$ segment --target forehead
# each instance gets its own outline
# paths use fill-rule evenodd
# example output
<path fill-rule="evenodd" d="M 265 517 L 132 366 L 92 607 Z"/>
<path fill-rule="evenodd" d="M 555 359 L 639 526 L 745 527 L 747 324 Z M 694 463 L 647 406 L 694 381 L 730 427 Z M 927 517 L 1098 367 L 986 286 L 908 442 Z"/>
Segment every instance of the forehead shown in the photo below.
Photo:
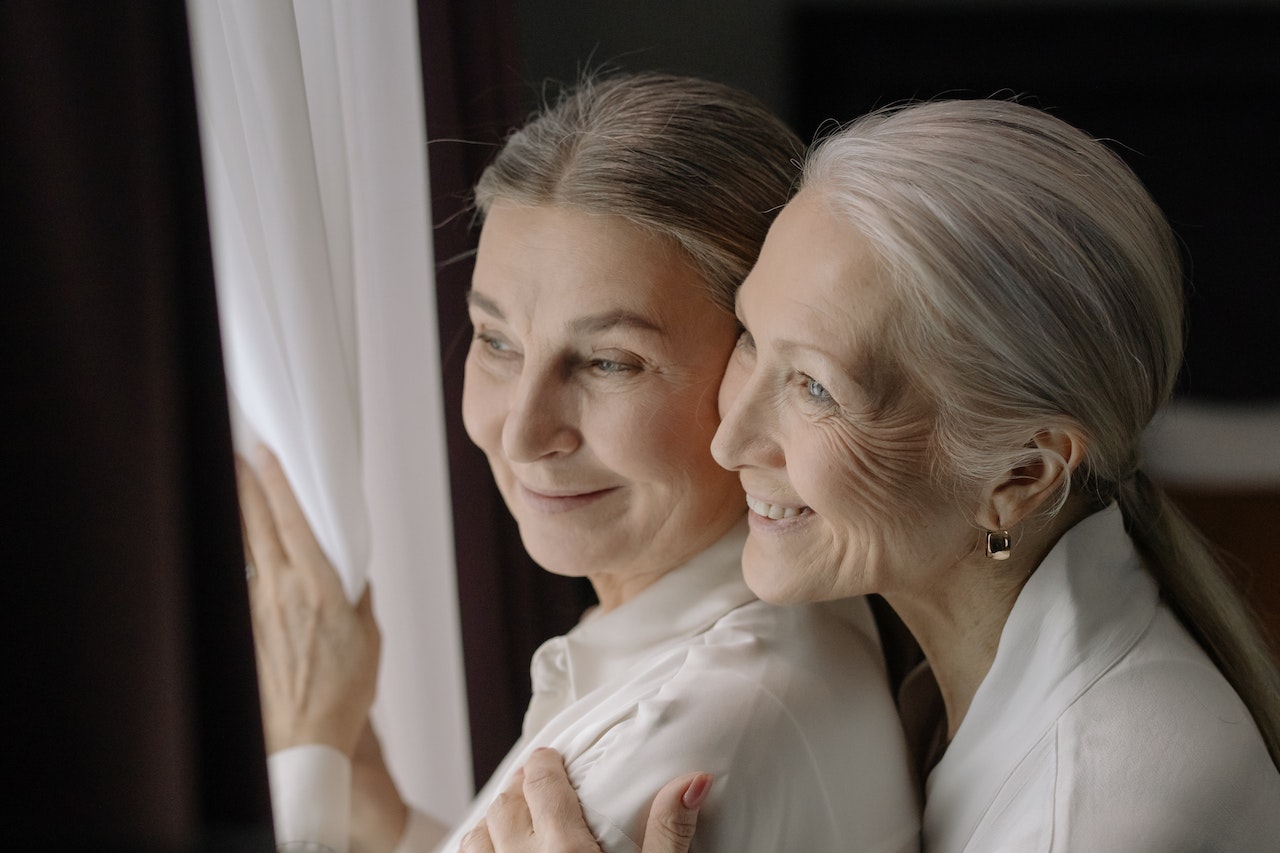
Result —
<path fill-rule="evenodd" d="M 523 206 L 500 200 L 491 207 L 482 229 L 473 280 L 473 291 L 508 312 L 551 311 L 558 313 L 597 313 L 610 310 L 640 313 L 665 313 L 670 306 L 685 306 L 698 301 L 709 301 L 705 284 L 680 251 L 665 239 L 618 216 L 595 214 L 573 208 L 553 206 Z"/>
<path fill-rule="evenodd" d="M 836 213 L 826 198 L 811 189 L 804 190 L 784 208 L 770 230 L 757 265 L 739 290 L 738 309 L 758 342 L 762 335 L 803 343 L 818 341 L 829 347 L 843 342 L 863 351 L 878 340 L 893 304 L 891 289 L 886 285 L 870 242 Z"/>

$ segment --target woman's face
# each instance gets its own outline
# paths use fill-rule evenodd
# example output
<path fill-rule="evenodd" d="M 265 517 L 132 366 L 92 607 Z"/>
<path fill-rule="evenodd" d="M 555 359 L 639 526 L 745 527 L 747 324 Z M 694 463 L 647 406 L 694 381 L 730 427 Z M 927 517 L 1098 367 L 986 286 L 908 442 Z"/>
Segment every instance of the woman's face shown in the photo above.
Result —
<path fill-rule="evenodd" d="M 469 301 L 474 334 L 466 362 L 462 415 L 469 435 L 486 454 L 498 485 L 519 526 L 526 549 L 540 565 L 559 574 L 579 576 L 642 587 L 716 541 L 742 513 L 742 494 L 735 475 L 716 466 L 708 447 L 718 424 L 717 389 L 737 333 L 734 319 L 713 305 L 699 276 L 673 247 L 621 218 L 552 206 L 525 207 L 499 200 L 489 211 L 482 231 Z"/>
<path fill-rule="evenodd" d="M 869 244 L 852 228 L 832 215 L 823 197 L 805 189 L 782 212 L 769 233 L 757 265 L 739 291 L 737 305 L 745 330 L 731 359 L 719 396 L 723 421 L 712 447 L 717 461 L 740 474 L 747 497 L 751 530 L 744 556 L 744 572 L 751 588 L 765 600 L 781 603 L 830 599 L 872 592 L 890 593 L 971 551 L 975 530 L 930 480 L 930 409 L 921 395 L 902 381 L 881 335 L 895 306 L 889 288 L 881 282 Z"/>

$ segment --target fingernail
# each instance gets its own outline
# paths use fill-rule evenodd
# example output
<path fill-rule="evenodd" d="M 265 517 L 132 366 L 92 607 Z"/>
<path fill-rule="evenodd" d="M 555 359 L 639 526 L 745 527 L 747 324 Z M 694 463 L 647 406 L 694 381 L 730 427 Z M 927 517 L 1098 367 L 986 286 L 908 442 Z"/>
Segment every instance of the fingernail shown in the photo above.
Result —
<path fill-rule="evenodd" d="M 714 775 L 703 773 L 694 778 L 682 796 L 682 802 L 685 807 L 691 809 L 700 808 L 709 793 L 714 779 Z"/>

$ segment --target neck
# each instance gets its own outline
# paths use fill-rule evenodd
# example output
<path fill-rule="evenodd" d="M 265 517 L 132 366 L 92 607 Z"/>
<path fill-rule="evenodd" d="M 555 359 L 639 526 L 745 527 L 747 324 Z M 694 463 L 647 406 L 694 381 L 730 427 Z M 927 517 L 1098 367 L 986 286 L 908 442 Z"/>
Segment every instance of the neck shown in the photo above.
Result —
<path fill-rule="evenodd" d="M 1003 565 L 999 574 L 985 567 L 960 563 L 949 568 L 945 585 L 924 596 L 909 592 L 884 596 L 918 641 L 937 683 L 945 706 L 948 741 L 954 736 L 994 659 L 1003 627 L 1021 589 L 1024 577 L 1004 570 L 1010 566 Z"/>
<path fill-rule="evenodd" d="M 740 493 L 736 493 L 737 501 L 730 512 L 717 519 L 709 519 L 698 537 L 684 541 L 682 549 L 646 553 L 646 558 L 652 561 L 642 566 L 629 566 L 608 571 L 587 574 L 599 601 L 597 613 L 608 612 L 628 602 L 666 575 L 703 553 L 729 534 L 740 522 L 744 514 Z"/>
<path fill-rule="evenodd" d="M 675 568 L 673 567 L 648 572 L 628 573 L 600 573 L 587 575 L 599 600 L 598 612 L 603 613 L 611 611 L 632 599 Z"/>
<path fill-rule="evenodd" d="M 954 737 L 966 715 L 976 693 L 993 664 L 1003 629 L 1023 586 L 1060 537 L 1084 514 L 1068 505 L 1048 524 L 1038 528 L 1032 520 L 1015 540 L 1014 553 L 1008 561 L 992 561 L 982 553 L 974 553 L 933 573 L 915 587 L 884 596 L 918 641 L 937 682 L 946 709 L 948 742 Z"/>

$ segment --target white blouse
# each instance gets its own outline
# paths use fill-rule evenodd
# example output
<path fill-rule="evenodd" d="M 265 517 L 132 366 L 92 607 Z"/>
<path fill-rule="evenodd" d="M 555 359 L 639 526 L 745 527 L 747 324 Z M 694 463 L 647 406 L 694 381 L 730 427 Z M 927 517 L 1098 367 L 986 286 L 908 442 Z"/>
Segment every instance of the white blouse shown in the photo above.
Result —
<path fill-rule="evenodd" d="M 784 608 L 759 602 L 742 581 L 740 559 L 746 532 L 745 522 L 715 545 L 611 612 L 589 616 L 569 633 L 546 642 L 531 663 L 534 693 L 520 738 L 446 842 L 437 849 L 451 852 L 535 748 L 549 745 L 562 753 L 592 829 L 607 853 L 637 852 L 652 798 L 667 780 L 700 769 L 717 775 L 710 798 L 701 813 L 693 851 L 724 853 L 795 851 L 918 851 L 919 813 L 900 724 L 890 695 L 874 622 L 864 600 Z M 424 823 L 412 817 L 401 852 L 429 850 Z M 309 838 L 304 819 L 279 815 L 293 838 Z M 330 815 L 346 803 L 313 804 L 310 811 Z"/>
<path fill-rule="evenodd" d="M 864 600 L 833 607 L 779 608 L 759 602 L 742 581 L 740 562 L 746 527 L 740 524 L 731 535 L 613 611 L 589 618 L 566 635 L 546 642 L 536 653 L 532 667 L 534 691 L 521 738 L 482 791 L 456 833 L 440 850 L 451 851 L 536 746 L 551 746 L 563 753 L 589 822 L 605 852 L 637 851 L 653 794 L 672 777 L 697 769 L 716 773 L 711 797 L 701 813 L 694 850 L 728 853 L 843 850 L 898 851 L 918 850 L 918 809 L 911 785 L 904 741 L 887 686 L 874 623 Z"/>
<path fill-rule="evenodd" d="M 1160 598 L 1124 529 L 1120 510 L 1113 505 L 1070 529 L 1026 583 L 1003 631 L 995 659 L 953 740 L 927 780 L 923 843 L 929 853 L 1016 851 L 1249 851 L 1280 850 L 1280 777 L 1252 719 L 1234 691 Z"/>

